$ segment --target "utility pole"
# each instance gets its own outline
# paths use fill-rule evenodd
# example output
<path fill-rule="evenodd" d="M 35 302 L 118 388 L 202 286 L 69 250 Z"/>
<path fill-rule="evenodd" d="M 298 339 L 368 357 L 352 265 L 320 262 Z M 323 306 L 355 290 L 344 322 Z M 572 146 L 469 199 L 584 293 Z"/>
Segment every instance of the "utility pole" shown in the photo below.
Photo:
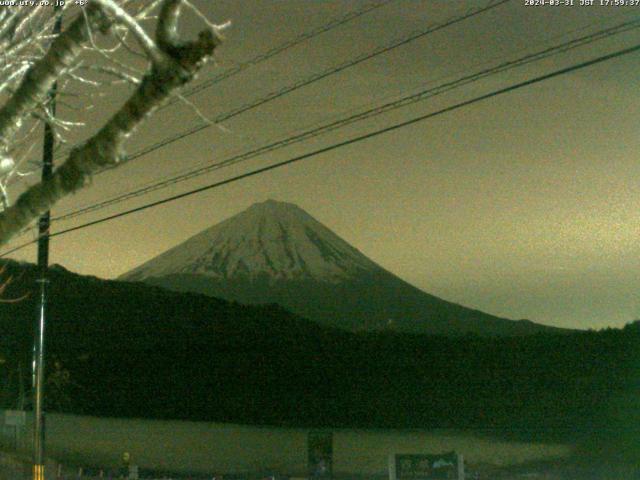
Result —
<path fill-rule="evenodd" d="M 33 369 L 34 433 L 33 480 L 45 480 L 45 447 L 44 388 L 45 348 L 45 330 L 48 306 L 47 304 L 48 282 L 50 212 L 46 211 L 39 219 L 38 260 L 38 266 L 40 293 L 33 351 L 34 355 Z M 48 105 L 50 120 L 45 119 L 44 129 L 43 152 L 42 181 L 45 182 L 51 178 L 53 171 L 53 153 L 55 140 L 51 119 L 55 118 L 56 108 L 57 81 L 52 86 L 48 94 Z M 61 29 L 62 17 L 59 13 L 59 4 L 54 7 L 54 13 L 57 17 L 53 30 L 54 35 L 60 34 Z"/>

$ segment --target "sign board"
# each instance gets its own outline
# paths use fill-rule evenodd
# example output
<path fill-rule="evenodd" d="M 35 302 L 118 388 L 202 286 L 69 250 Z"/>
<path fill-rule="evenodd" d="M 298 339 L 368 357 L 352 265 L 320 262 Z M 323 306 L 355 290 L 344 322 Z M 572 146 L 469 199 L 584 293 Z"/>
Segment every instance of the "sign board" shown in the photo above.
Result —
<path fill-rule="evenodd" d="M 440 454 L 399 454 L 391 455 L 389 465 L 390 480 L 434 480 L 438 479 L 455 480 L 464 480 L 464 466 L 462 456 L 452 452 Z"/>
<path fill-rule="evenodd" d="M 19 410 L 5 410 L 5 416 L 4 421 L 5 425 L 10 426 L 24 426 L 26 423 L 26 412 Z"/>
<path fill-rule="evenodd" d="M 318 479 L 328 479 L 332 477 L 333 443 L 333 436 L 331 432 L 309 432 L 308 437 L 308 466 L 309 478 Z"/>

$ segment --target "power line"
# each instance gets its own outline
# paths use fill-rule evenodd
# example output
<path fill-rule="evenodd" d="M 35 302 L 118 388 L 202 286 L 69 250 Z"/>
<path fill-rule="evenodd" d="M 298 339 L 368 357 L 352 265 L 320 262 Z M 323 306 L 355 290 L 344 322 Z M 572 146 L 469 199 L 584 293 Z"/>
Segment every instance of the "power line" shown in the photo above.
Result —
<path fill-rule="evenodd" d="M 292 92 L 359 64 L 436 32 L 471 18 L 507 3 L 512 0 L 491 0 L 486 6 L 468 10 L 462 14 L 451 17 L 443 22 L 429 26 L 425 29 L 416 31 L 388 43 L 331 68 L 281 88 L 251 102 L 219 115 L 214 119 L 213 123 L 221 123 L 252 109 L 256 108 Z M 173 135 L 144 148 L 126 157 L 127 162 L 143 156 L 210 127 L 212 123 L 203 123 L 184 131 Z M 216 83 L 217 77 L 205 83 L 209 85 L 202 87 L 195 87 L 200 91 Z M 312 31 L 300 37 L 310 38 Z M 318 30 L 325 31 L 330 28 L 326 26 Z M 286 48 L 282 46 L 274 49 L 280 51 Z M 105 173 L 109 168 L 97 173 Z M 291 40 L 290 45 L 294 44 L 296 40 Z M 346 22 L 343 18 L 342 23 Z"/>
<path fill-rule="evenodd" d="M 252 66 L 267 60 L 303 42 L 349 22 L 371 11 L 379 8 L 389 3 L 394 0 L 382 0 L 365 6 L 357 10 L 352 11 L 321 26 L 308 32 L 302 34 L 248 60 L 212 78 L 185 90 L 181 95 L 184 96 L 191 96 L 241 72 Z M 170 103 L 177 103 L 177 99 Z"/>
<path fill-rule="evenodd" d="M 110 206 L 208 173 L 215 170 L 242 162 L 255 157 L 335 130 L 356 122 L 422 101 L 493 75 L 543 59 L 618 34 L 640 26 L 640 20 L 635 19 L 568 41 L 516 59 L 504 62 L 500 64 L 437 86 L 408 95 L 399 99 L 329 123 L 234 156 L 224 160 L 195 169 L 91 205 L 86 206 L 58 216 L 52 219 L 56 221 L 66 220 Z"/>
<path fill-rule="evenodd" d="M 210 127 L 214 124 L 221 123 L 248 111 L 266 104 L 299 89 L 341 72 L 371 59 L 422 38 L 426 36 L 491 10 L 511 1 L 512 0 L 491 0 L 487 6 L 471 9 L 463 14 L 455 16 L 441 23 L 433 25 L 395 40 L 385 45 L 380 46 L 369 52 L 364 53 L 343 63 L 295 82 L 291 84 L 269 93 L 263 97 L 256 99 L 249 103 L 239 106 L 234 109 L 221 114 L 214 118 L 212 123 L 202 123 L 180 133 L 167 137 L 128 156 L 125 161 L 131 161 L 164 147 L 181 139 L 199 132 Z M 110 170 L 106 169 L 101 172 Z"/>
<path fill-rule="evenodd" d="M 202 123 L 181 132 L 172 135 L 141 149 L 126 157 L 126 162 L 139 158 L 208 128 L 215 124 L 221 123 L 241 114 L 270 102 L 299 89 L 338 73 L 371 59 L 431 34 L 488 11 L 509 2 L 510 0 L 491 0 L 486 6 L 468 10 L 463 14 L 451 17 L 443 22 L 429 26 L 425 29 L 413 32 L 389 43 L 378 47 L 371 51 L 359 55 L 345 62 L 281 88 L 251 102 L 219 115 L 210 122 Z M 97 173 L 99 174 L 110 170 L 113 168 L 108 168 Z"/>
<path fill-rule="evenodd" d="M 397 101 L 373 108 L 337 121 L 297 133 L 292 132 L 285 138 L 241 154 L 235 154 L 230 158 L 216 163 L 206 162 L 202 167 L 187 169 L 159 181 L 152 181 L 140 186 L 133 190 L 100 202 L 86 205 L 59 215 L 55 220 L 64 220 L 109 206 L 178 183 L 271 151 L 326 133 L 337 128 L 338 124 L 346 125 L 366 118 L 370 115 L 381 113 L 384 108 L 388 110 L 405 106 L 395 103 L 400 102 L 412 103 L 423 100 L 482 78 L 491 75 L 573 49 L 638 27 L 638 20 L 622 23 L 596 32 L 589 35 L 573 39 L 563 44 L 554 46 L 516 60 L 510 61 L 452 82 L 402 98 Z M 558 38 L 575 31 L 583 30 L 587 27 L 583 27 L 552 38 Z M 413 100 L 416 95 L 422 97 Z M 427 84 L 436 83 L 432 81 Z"/>
<path fill-rule="evenodd" d="M 510 92 L 584 68 L 636 52 L 640 50 L 640 44 L 567 67 L 508 86 L 441 109 L 430 113 L 426 114 L 334 144 L 267 166 L 195 189 L 157 201 L 153 202 L 57 232 L 51 233 L 49 237 L 55 237 L 122 217 L 193 195 L 254 176 L 322 154 L 418 123 L 437 116 Z M 0 254 L 0 258 L 35 243 L 32 241 Z"/>
<path fill-rule="evenodd" d="M 380 8 L 390 3 L 395 0 L 378 0 L 347 13 L 313 29 L 303 33 L 280 44 L 243 62 L 237 64 L 212 78 L 190 88 L 185 89 L 181 94 L 181 97 L 191 96 L 215 85 L 244 71 L 253 66 L 270 59 L 290 49 L 322 34 L 346 24 L 370 12 Z M 180 101 L 177 97 L 165 104 L 159 110 L 166 108 Z M 70 152 L 67 150 L 56 155 L 56 159 L 62 158 Z"/>
<path fill-rule="evenodd" d="M 142 188 L 99 203 L 90 205 L 53 218 L 53 220 L 64 220 L 102 209 L 114 204 L 160 189 L 248 159 L 336 129 L 340 127 L 392 109 L 401 107 L 430 97 L 499 72 L 545 58 L 556 53 L 562 53 L 574 48 L 638 27 L 638 20 L 631 20 L 596 32 L 525 56 L 515 60 L 504 63 L 431 89 L 425 90 L 398 100 L 319 127 L 278 141 L 220 162 L 205 166 Z M 29 229 L 21 234 L 33 229 Z"/>

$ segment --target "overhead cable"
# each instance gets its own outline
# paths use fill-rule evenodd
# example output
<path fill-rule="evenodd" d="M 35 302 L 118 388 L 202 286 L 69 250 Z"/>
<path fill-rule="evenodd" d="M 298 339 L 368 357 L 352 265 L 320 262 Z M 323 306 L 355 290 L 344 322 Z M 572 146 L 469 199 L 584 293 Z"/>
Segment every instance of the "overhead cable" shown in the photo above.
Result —
<path fill-rule="evenodd" d="M 295 163 L 347 146 L 421 122 L 452 111 L 456 110 L 526 87 L 597 64 L 640 51 L 640 44 L 570 66 L 505 87 L 441 109 L 431 113 L 425 114 L 337 143 L 263 167 L 170 197 L 140 206 L 50 234 L 49 237 L 56 237 L 139 212 L 229 184 Z M 31 241 L 0 254 L 0 259 L 35 242 Z"/>
<path fill-rule="evenodd" d="M 640 19 L 636 19 L 541 50 L 462 77 L 400 98 L 387 103 L 311 129 L 295 135 L 287 137 L 240 154 L 236 154 L 224 160 L 209 164 L 169 178 L 105 200 L 53 217 L 54 221 L 62 221 L 102 209 L 112 205 L 156 191 L 250 159 L 336 130 L 357 122 L 431 98 L 499 73 L 556 55 L 632 29 L 640 27 Z"/>

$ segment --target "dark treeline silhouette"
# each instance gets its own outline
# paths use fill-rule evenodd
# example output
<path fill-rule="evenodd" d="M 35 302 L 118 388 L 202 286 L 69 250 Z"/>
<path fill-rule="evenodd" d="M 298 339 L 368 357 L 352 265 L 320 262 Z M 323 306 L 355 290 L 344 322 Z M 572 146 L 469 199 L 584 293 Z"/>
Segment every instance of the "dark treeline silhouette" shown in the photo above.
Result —
<path fill-rule="evenodd" d="M 579 445 L 582 453 L 638 458 L 640 414 L 640 323 L 635 322 L 622 329 L 498 338 L 426 336 L 388 332 L 354 333 L 319 326 L 273 305 L 250 307 L 195 294 L 176 293 L 145 285 L 79 276 L 55 266 L 51 274 L 51 317 L 47 332 L 49 410 L 105 416 L 183 419 L 294 426 L 398 428 L 458 428 L 508 439 L 571 442 Z M 22 389 L 28 391 L 35 304 L 33 293 L 23 301 L 0 304 L 1 406 L 14 407 Z M 36 290 L 34 267 L 9 263 L 5 274 L 14 276 L 4 295 L 8 299 Z"/>

